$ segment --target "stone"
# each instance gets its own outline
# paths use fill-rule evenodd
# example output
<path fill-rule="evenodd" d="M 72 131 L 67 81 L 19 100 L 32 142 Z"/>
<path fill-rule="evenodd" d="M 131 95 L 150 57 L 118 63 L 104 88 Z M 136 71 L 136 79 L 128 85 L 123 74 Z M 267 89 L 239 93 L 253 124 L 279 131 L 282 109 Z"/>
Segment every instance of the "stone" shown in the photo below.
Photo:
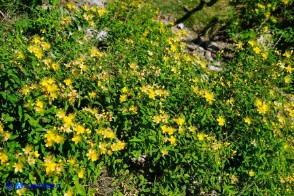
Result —
<path fill-rule="evenodd" d="M 97 34 L 96 39 L 98 39 L 100 41 L 106 41 L 108 39 L 109 35 L 107 31 L 103 30 L 101 31 Z"/>
<path fill-rule="evenodd" d="M 199 47 L 197 45 L 187 44 L 187 48 L 193 51 L 194 50 L 195 50 Z"/>
<path fill-rule="evenodd" d="M 211 65 L 207 67 L 209 70 L 213 71 L 217 71 L 218 72 L 222 71 L 222 68 Z"/>
<path fill-rule="evenodd" d="M 104 6 L 107 1 L 108 0 L 85 0 L 85 2 L 87 2 L 91 5 L 104 7 Z"/>
<path fill-rule="evenodd" d="M 212 55 L 210 51 L 208 50 L 206 50 L 205 54 L 205 58 L 209 61 L 213 61 Z"/>
<path fill-rule="evenodd" d="M 221 62 L 217 61 L 212 63 L 216 66 L 220 66 L 221 64 Z"/>
<path fill-rule="evenodd" d="M 177 23 L 177 28 L 179 29 L 183 29 L 184 28 L 184 24 L 183 23 L 179 23 L 178 25 Z"/>
<path fill-rule="evenodd" d="M 92 28 L 89 28 L 85 30 L 86 33 L 89 38 L 95 38 L 99 41 L 105 41 L 107 40 L 109 36 L 107 31 L 103 30 L 99 32 L 96 30 Z"/>

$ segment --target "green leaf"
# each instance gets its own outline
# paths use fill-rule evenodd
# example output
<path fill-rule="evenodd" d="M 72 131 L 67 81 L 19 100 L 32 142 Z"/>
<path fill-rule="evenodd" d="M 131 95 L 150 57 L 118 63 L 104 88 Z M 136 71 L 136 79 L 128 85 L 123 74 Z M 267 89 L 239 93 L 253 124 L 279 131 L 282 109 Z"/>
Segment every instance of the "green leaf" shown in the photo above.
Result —
<path fill-rule="evenodd" d="M 8 125 L 8 128 L 11 130 L 13 130 L 13 124 L 12 123 Z"/>
<path fill-rule="evenodd" d="M 56 5 L 57 4 L 59 0 L 51 0 L 48 2 L 52 5 Z"/>
<path fill-rule="evenodd" d="M 143 140 L 136 138 L 132 138 L 134 139 L 130 139 L 129 142 L 142 142 Z"/>
<path fill-rule="evenodd" d="M 153 135 L 147 137 L 149 138 L 149 139 L 155 142 L 156 142 L 156 137 Z"/>
<path fill-rule="evenodd" d="M 58 147 L 59 152 L 62 152 L 63 148 L 63 144 L 60 144 L 59 149 Z"/>
<path fill-rule="evenodd" d="M 14 120 L 15 119 L 8 114 L 2 114 L 2 118 L 3 118 L 5 122 L 13 122 Z"/>
<path fill-rule="evenodd" d="M 84 188 L 79 184 L 79 181 L 77 176 L 74 176 L 73 178 L 75 186 L 77 193 L 81 195 L 86 196 L 86 192 Z"/>
<path fill-rule="evenodd" d="M 6 89 L 9 85 L 8 81 L 5 81 L 4 88 Z"/>
<path fill-rule="evenodd" d="M 23 115 L 22 107 L 20 106 L 18 106 L 18 114 L 20 117 L 21 119 Z"/>

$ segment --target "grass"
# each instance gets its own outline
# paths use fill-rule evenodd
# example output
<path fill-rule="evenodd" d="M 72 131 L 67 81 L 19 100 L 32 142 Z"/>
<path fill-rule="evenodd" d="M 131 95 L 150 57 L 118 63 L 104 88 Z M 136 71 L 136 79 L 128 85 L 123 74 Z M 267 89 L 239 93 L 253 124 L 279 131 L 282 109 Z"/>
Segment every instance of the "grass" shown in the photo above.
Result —
<path fill-rule="evenodd" d="M 184 23 L 188 27 L 192 29 L 196 32 L 200 32 L 213 22 L 217 21 L 218 24 L 214 26 L 217 28 L 224 23 L 227 18 L 229 12 L 233 12 L 234 11 L 233 7 L 229 5 L 229 0 L 219 0 L 210 7 L 206 5 L 200 10 L 192 14 Z M 175 0 L 168 0 L 164 1 L 158 0 L 154 0 L 152 3 L 154 7 L 158 7 L 163 15 L 172 16 L 177 20 L 183 17 L 187 13 L 184 9 L 184 7 L 188 7 L 191 10 L 198 6 L 201 0 L 181 0 L 183 1 Z M 205 32 L 209 34 L 209 30 Z"/>
<path fill-rule="evenodd" d="M 293 60 L 292 51 L 280 52 L 274 49 L 268 49 L 257 41 L 257 34 L 237 44 L 231 61 L 226 63 L 222 72 L 215 72 L 208 70 L 206 62 L 197 55 L 185 52 L 185 46 L 180 38 L 187 33 L 184 29 L 173 33 L 170 27 L 157 20 L 157 12 L 151 9 L 149 5 L 138 0 L 117 1 L 105 8 L 84 6 L 76 7 L 71 4 L 53 7 L 49 11 L 36 6 L 33 14 L 5 22 L 5 29 L 0 26 L 0 46 L 0 84 L 0 168 L 1 178 L 0 195 L 109 195 L 197 195 L 204 193 L 208 195 L 216 192 L 220 195 L 233 195 L 246 193 L 250 195 L 293 195 L 293 156 L 294 104 L 279 91 L 279 89 L 290 89 L 293 84 Z M 61 189 L 25 189 L 8 191 L 5 187 L 6 182 L 34 184 L 48 183 L 60 185 Z M 86 34 L 89 28 L 99 31 L 107 31 L 108 38 L 102 42 Z M 169 2 L 161 3 L 167 6 L 162 12 L 173 14 L 170 10 L 178 10 L 177 20 L 185 14 L 180 6 Z M 211 10 L 208 18 L 197 18 L 203 20 L 203 29 L 213 18 Z M 189 20 L 208 9 L 205 5 L 202 10 L 194 14 Z M 218 1 L 210 8 L 216 10 L 216 6 L 223 1 Z M 191 1 L 189 7 L 194 8 Z M 176 8 L 168 9 L 172 5 Z"/>

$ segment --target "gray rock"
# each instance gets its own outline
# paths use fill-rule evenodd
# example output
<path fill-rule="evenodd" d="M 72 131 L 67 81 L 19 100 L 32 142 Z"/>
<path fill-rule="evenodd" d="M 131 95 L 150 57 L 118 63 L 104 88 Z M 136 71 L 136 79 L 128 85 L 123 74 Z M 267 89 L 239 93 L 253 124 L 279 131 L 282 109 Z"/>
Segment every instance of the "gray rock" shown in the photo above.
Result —
<path fill-rule="evenodd" d="M 88 37 L 93 38 L 95 37 L 96 34 L 97 36 L 98 32 L 98 31 L 92 28 L 89 28 L 85 30 L 86 33 Z"/>
<path fill-rule="evenodd" d="M 212 63 L 216 66 L 220 66 L 221 64 L 221 62 L 217 61 Z"/>
<path fill-rule="evenodd" d="M 183 23 L 179 23 L 177 26 L 178 29 L 183 29 L 184 28 L 184 24 Z"/>
<path fill-rule="evenodd" d="M 96 30 L 92 28 L 89 28 L 85 30 L 86 33 L 88 37 L 92 38 L 96 38 L 99 41 L 105 41 L 107 40 L 109 36 L 107 31 L 103 30 L 99 32 Z"/>
<path fill-rule="evenodd" d="M 91 5 L 99 6 L 104 7 L 104 6 L 107 1 L 108 0 L 85 0 L 85 2 L 87 2 Z"/>
<path fill-rule="evenodd" d="M 216 71 L 219 72 L 223 70 L 222 68 L 211 65 L 210 64 L 207 68 L 212 71 Z"/>
<path fill-rule="evenodd" d="M 205 58 L 209 61 L 213 61 L 212 55 L 210 51 L 208 50 L 206 50 L 205 54 Z"/>
<path fill-rule="evenodd" d="M 193 51 L 194 50 L 198 49 L 198 46 L 197 45 L 187 44 L 187 48 Z"/>
<path fill-rule="evenodd" d="M 109 35 L 107 31 L 103 30 L 101 31 L 97 34 L 96 39 L 98 39 L 100 41 L 106 41 L 108 39 Z"/>

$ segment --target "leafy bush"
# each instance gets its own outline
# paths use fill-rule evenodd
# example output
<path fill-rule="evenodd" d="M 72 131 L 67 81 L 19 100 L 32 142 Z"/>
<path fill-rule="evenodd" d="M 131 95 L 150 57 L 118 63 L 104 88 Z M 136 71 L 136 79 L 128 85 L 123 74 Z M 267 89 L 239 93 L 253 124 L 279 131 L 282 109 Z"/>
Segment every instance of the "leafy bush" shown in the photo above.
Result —
<path fill-rule="evenodd" d="M 272 35 L 276 43 L 276 47 L 279 49 L 284 50 L 288 49 L 293 50 L 294 39 L 293 34 L 293 27 L 294 19 L 293 0 L 260 0 L 252 2 L 252 1 L 240 0 L 235 0 L 231 2 L 237 7 L 237 16 L 233 16 L 233 22 L 231 26 L 231 31 L 233 34 L 237 33 L 241 34 L 240 38 L 243 39 L 253 38 L 258 34 L 262 32 Z"/>
<path fill-rule="evenodd" d="M 253 47 L 239 46 L 240 50 L 233 61 L 225 67 L 223 72 L 213 72 L 207 69 L 207 63 L 198 56 L 183 52 L 184 46 L 180 38 L 186 31 L 173 32 L 156 18 L 156 13 L 146 2 L 128 0 L 108 4 L 107 9 L 85 5 L 79 7 L 70 3 L 63 7 L 53 7 L 47 10 L 39 7 L 31 17 L 18 22 L 7 31 L 1 30 L 2 37 L 1 41 L 0 104 L 1 121 L 0 132 L 1 143 L 0 158 L 1 184 L 21 182 L 29 184 L 46 183 L 60 184 L 60 189 L 20 189 L 16 193 L 25 195 L 48 194 L 87 195 L 104 194 L 96 183 L 107 167 L 108 175 L 114 178 L 112 194 L 121 195 L 129 193 L 139 193 L 143 195 L 189 195 L 215 192 L 226 195 L 241 194 L 277 194 L 284 195 L 293 193 L 293 128 L 294 108 L 292 95 L 282 93 L 284 89 L 291 89 L 293 56 L 289 55 L 278 55 L 269 48 L 264 58 L 265 49 L 256 50 L 257 42 L 250 42 Z M 3 187 L 0 192 L 15 195 L 16 190 L 8 191 Z"/>

